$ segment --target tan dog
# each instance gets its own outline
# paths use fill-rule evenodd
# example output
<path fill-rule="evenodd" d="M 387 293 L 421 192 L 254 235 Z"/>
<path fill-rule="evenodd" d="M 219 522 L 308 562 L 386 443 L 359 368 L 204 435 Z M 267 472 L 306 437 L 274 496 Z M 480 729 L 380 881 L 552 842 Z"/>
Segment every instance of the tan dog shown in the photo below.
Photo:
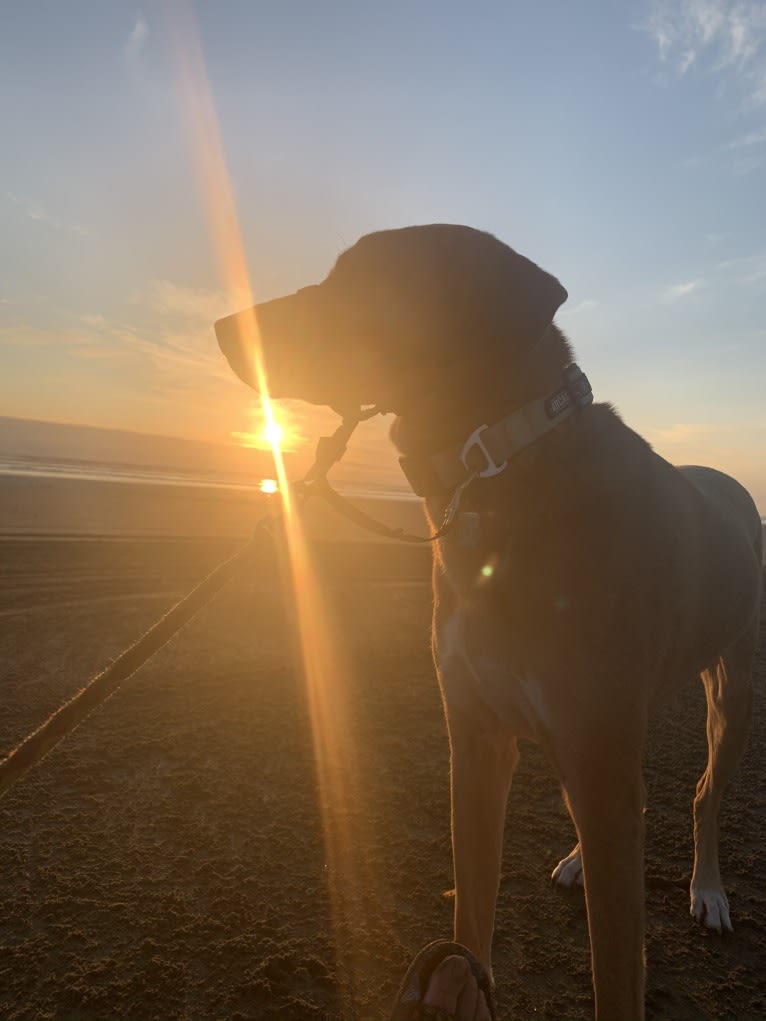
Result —
<path fill-rule="evenodd" d="M 454 489 L 471 474 L 458 527 L 435 548 L 433 643 L 451 742 L 452 833 L 456 889 L 455 936 L 489 968 L 506 804 L 522 735 L 542 744 L 559 776 L 580 842 L 553 875 L 567 885 L 584 875 L 597 1015 L 606 1021 L 644 1017 L 644 795 L 642 756 L 650 707 L 660 694 L 700 673 L 707 695 L 709 759 L 694 802 L 695 859 L 691 885 L 691 912 L 712 929 L 731 928 L 718 862 L 718 818 L 721 796 L 746 742 L 751 710 L 751 662 L 757 640 L 761 577 L 761 524 L 753 502 L 737 482 L 709 468 L 676 469 L 661 458 L 605 404 L 589 404 L 587 382 L 572 368 L 569 344 L 551 320 L 567 294 L 558 281 L 491 236 L 465 227 L 437 225 L 370 234 L 343 254 L 323 284 L 256 307 L 272 394 L 331 405 L 345 415 L 369 403 L 397 413 L 393 434 L 409 478 L 426 498 L 429 521 L 437 526 Z M 253 386 L 251 311 L 217 323 L 218 340 L 235 370 Z"/>

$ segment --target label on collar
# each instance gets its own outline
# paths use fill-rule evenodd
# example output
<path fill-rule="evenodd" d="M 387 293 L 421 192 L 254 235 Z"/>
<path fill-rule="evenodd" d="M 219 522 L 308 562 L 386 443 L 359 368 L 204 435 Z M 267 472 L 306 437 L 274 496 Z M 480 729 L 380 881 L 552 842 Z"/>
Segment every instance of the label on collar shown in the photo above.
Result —
<path fill-rule="evenodd" d="M 564 387 L 547 398 L 545 402 L 545 410 L 548 418 L 553 419 L 571 407 L 572 403 L 572 398 L 568 388 Z"/>

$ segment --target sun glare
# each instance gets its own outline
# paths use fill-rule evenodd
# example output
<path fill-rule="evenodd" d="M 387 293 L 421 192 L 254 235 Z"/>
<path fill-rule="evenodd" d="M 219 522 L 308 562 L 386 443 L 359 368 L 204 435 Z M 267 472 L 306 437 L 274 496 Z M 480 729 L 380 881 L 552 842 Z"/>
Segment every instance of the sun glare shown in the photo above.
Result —
<path fill-rule="evenodd" d="M 266 451 L 288 453 L 294 452 L 300 445 L 301 440 L 297 429 L 292 423 L 288 412 L 282 407 L 278 408 L 272 403 L 267 404 L 264 402 L 255 404 L 249 410 L 249 414 L 253 421 L 252 428 L 246 431 L 234 431 L 230 434 L 241 446 Z"/>
<path fill-rule="evenodd" d="M 265 494 L 273 494 L 277 492 L 279 488 L 277 481 L 273 479 L 262 479 L 259 486 L 260 491 Z"/>
<path fill-rule="evenodd" d="M 281 443 L 284 435 L 284 429 L 274 419 L 266 424 L 263 431 L 264 437 L 271 446 L 281 447 Z"/>
<path fill-rule="evenodd" d="M 353 934 L 362 931 L 369 922 L 365 901 L 374 887 L 379 900 L 386 892 L 377 887 L 373 865 L 364 852 L 375 845 L 370 819 L 358 823 L 351 806 L 363 804 L 355 729 L 349 714 L 351 674 L 339 651 L 340 644 L 314 569 L 299 510 L 292 499 L 285 472 L 283 451 L 293 447 L 299 435 L 281 408 L 279 420 L 269 397 L 256 314 L 242 318 L 243 343 L 251 350 L 259 401 L 253 409 L 256 429 L 234 435 L 239 442 L 273 452 L 275 479 L 262 481 L 261 486 L 271 483 L 280 494 L 294 600 L 314 746 L 318 798 L 323 824 L 329 886 L 342 998 L 349 997 L 361 974 L 369 968 L 369 960 L 359 953 Z M 247 264 L 230 180 L 192 8 L 173 5 L 173 22 L 177 64 L 177 84 L 190 135 L 213 241 L 227 288 L 253 304 Z"/>

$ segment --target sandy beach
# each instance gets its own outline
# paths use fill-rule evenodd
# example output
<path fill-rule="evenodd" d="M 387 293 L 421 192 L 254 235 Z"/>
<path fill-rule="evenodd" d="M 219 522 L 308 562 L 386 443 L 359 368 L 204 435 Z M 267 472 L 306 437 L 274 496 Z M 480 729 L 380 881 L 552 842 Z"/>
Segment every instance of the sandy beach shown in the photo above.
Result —
<path fill-rule="evenodd" d="M 303 679 L 296 626 L 285 583 L 253 572 L 234 583 L 0 801 L 0 1017 L 14 1019 L 384 1018 L 407 963 L 424 942 L 451 933 L 448 745 L 429 650 L 429 555 L 425 550 L 365 543 L 340 546 L 324 543 L 319 552 L 323 607 L 334 627 L 342 707 L 318 754 L 311 720 L 318 703 Z M 647 753 L 647 1004 L 653 1019 L 749 1018 L 766 1016 L 766 896 L 762 876 L 766 794 L 766 644 L 762 642 L 756 666 L 755 719 L 750 747 L 729 791 L 722 817 L 722 865 L 736 932 L 724 940 L 697 927 L 687 914 L 691 853 L 691 798 L 706 755 L 702 686 L 693 684 L 657 712 Z M 22 535 L 21 513 L 12 537 L 0 542 L 1 751 L 6 751 L 124 648 L 237 545 L 238 524 L 214 538 L 49 539 Z M 499 1017 L 588 1018 L 593 1009 L 582 892 L 563 893 L 549 885 L 550 871 L 574 840 L 552 770 L 537 749 L 526 745 L 510 801 L 495 943 Z M 328 772 L 333 748 L 343 753 Z"/>

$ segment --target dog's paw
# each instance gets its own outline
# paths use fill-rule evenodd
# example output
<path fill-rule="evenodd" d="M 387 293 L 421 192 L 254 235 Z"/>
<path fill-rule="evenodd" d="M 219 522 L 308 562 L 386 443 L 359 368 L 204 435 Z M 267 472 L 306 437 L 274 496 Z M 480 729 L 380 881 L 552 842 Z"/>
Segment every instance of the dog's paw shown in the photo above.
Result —
<path fill-rule="evenodd" d="M 552 881 L 558 885 L 567 888 L 572 888 L 576 886 L 583 887 L 583 876 L 580 849 L 578 844 L 574 849 L 566 858 L 562 859 L 553 871 L 551 877 Z"/>
<path fill-rule="evenodd" d="M 724 931 L 733 932 L 733 927 L 731 923 L 728 900 L 722 886 L 697 887 L 693 885 L 690 892 L 691 900 L 690 913 L 695 919 L 706 927 L 717 931 L 720 936 Z"/>

